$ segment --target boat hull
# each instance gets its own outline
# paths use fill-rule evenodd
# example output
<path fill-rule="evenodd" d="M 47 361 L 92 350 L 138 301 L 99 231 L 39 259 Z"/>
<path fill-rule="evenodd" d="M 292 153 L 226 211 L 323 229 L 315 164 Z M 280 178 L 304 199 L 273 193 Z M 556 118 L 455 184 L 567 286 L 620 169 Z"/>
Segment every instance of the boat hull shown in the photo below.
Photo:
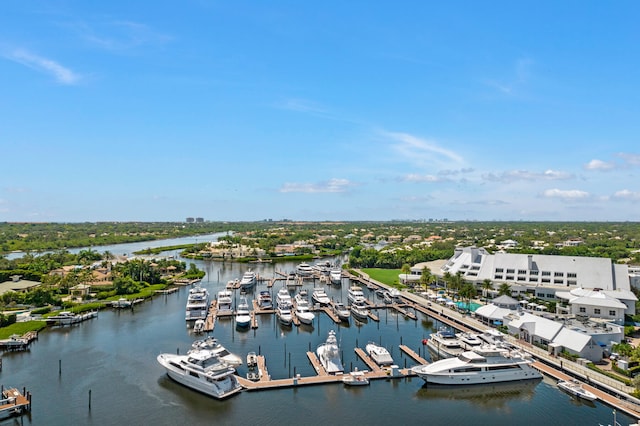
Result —
<path fill-rule="evenodd" d="M 179 370 L 171 365 L 167 357 L 163 355 L 158 355 L 158 361 L 165 369 L 167 374 L 171 379 L 184 386 L 212 397 L 218 399 L 222 399 L 227 398 L 241 391 L 242 387 L 232 373 L 217 380 L 204 381 L 203 379 L 196 378 Z"/>
<path fill-rule="evenodd" d="M 414 369 L 413 371 L 428 384 L 449 385 L 470 385 L 496 383 L 519 381 L 532 380 L 541 378 L 541 374 L 536 370 L 529 366 L 525 366 L 521 369 L 513 369 L 513 371 L 498 371 L 484 374 L 452 373 L 422 373 Z"/>

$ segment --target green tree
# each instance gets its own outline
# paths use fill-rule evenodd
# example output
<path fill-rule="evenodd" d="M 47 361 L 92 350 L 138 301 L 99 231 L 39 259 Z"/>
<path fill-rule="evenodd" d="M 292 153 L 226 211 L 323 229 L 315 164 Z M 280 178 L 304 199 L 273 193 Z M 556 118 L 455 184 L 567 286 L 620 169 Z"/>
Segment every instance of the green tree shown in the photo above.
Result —
<path fill-rule="evenodd" d="M 420 279 L 420 284 L 424 287 L 425 291 L 427 290 L 428 286 L 432 283 L 434 278 L 430 270 L 427 266 L 424 266 L 422 270 L 422 271 Z"/>
<path fill-rule="evenodd" d="M 483 296 L 485 299 L 486 301 L 488 298 L 488 291 L 492 289 L 493 289 L 493 284 L 491 280 L 487 278 L 483 280 L 482 285 Z"/>
<path fill-rule="evenodd" d="M 411 271 L 411 269 L 410 265 L 405 263 L 405 264 L 402 265 L 401 269 L 401 273 L 404 274 L 405 274 L 405 285 L 408 281 L 407 277 L 410 273 Z"/>
<path fill-rule="evenodd" d="M 503 283 L 499 286 L 498 291 L 498 295 L 500 296 L 504 295 L 511 296 L 511 287 L 510 285 L 506 283 Z"/>

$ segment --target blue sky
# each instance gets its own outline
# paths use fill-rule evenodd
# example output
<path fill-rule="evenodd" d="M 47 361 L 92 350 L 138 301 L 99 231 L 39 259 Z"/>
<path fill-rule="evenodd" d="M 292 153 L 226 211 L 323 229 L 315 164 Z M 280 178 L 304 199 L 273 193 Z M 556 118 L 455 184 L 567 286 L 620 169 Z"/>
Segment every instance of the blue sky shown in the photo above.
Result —
<path fill-rule="evenodd" d="M 179 221 L 191 215 L 211 220 L 389 220 L 396 219 L 617 221 L 640 220 L 640 3 L 600 1 L 385 2 L 213 1 L 196 0 L 147 2 L 28 1 L 7 0 L 0 7 L 0 141 L 2 160 L 0 191 L 0 221 Z"/>

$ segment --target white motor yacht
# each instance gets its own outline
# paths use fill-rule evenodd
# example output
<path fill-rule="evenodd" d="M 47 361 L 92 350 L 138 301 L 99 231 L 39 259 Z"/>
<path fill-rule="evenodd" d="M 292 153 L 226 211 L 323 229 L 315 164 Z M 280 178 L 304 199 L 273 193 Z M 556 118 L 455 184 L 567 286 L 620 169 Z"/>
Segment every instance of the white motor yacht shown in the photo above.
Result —
<path fill-rule="evenodd" d="M 351 315 L 361 321 L 367 320 L 369 316 L 369 310 L 367 306 L 364 302 L 355 302 L 350 305 L 350 309 Z"/>
<path fill-rule="evenodd" d="M 367 353 L 378 365 L 382 366 L 386 366 L 393 365 L 394 361 L 391 355 L 387 349 L 372 342 L 370 342 L 364 347 Z"/>
<path fill-rule="evenodd" d="M 436 333 L 432 333 L 427 342 L 428 349 L 439 358 L 450 358 L 459 355 L 464 349 L 462 348 L 460 340 L 458 339 L 453 331 L 446 329 L 439 329 Z"/>
<path fill-rule="evenodd" d="M 165 369 L 170 378 L 183 385 L 218 399 L 225 398 L 239 392 L 242 388 L 234 375 L 235 369 L 222 360 L 212 350 L 204 349 L 191 351 L 186 355 L 178 355 L 166 353 L 158 355 L 157 360 Z"/>
<path fill-rule="evenodd" d="M 318 358 L 327 373 L 332 374 L 342 373 L 344 370 L 340 356 L 340 352 L 335 332 L 336 331 L 330 330 L 326 342 L 318 346 L 317 351 Z"/>
<path fill-rule="evenodd" d="M 195 321 L 193 329 L 194 333 L 199 334 L 204 332 L 205 320 L 201 319 L 199 319 Z"/>
<path fill-rule="evenodd" d="M 326 306 L 330 304 L 330 299 L 323 288 L 314 288 L 312 295 L 313 300 L 321 305 Z"/>
<path fill-rule="evenodd" d="M 251 322 L 251 312 L 247 300 L 246 296 L 241 296 L 240 301 L 237 308 L 235 316 L 236 325 L 239 327 L 248 327 Z"/>
<path fill-rule="evenodd" d="M 349 287 L 347 297 L 349 303 L 351 304 L 355 302 L 360 302 L 365 301 L 365 297 L 361 287 L 354 285 Z"/>
<path fill-rule="evenodd" d="M 207 289 L 198 285 L 190 289 L 187 300 L 185 317 L 186 321 L 193 321 L 201 319 L 205 320 L 207 315 L 209 306 L 209 293 Z"/>
<path fill-rule="evenodd" d="M 340 320 L 344 321 L 348 321 L 351 314 L 350 310 L 341 302 L 334 302 L 333 305 L 333 310 Z"/>
<path fill-rule="evenodd" d="M 473 351 L 464 351 L 456 357 L 443 359 L 430 364 L 413 367 L 412 371 L 428 383 L 447 385 L 467 385 L 493 383 L 534 379 L 538 379 L 542 377 L 541 373 L 531 366 L 531 359 L 520 353 L 493 346 L 484 346 Z"/>
<path fill-rule="evenodd" d="M 369 385 L 369 380 L 365 374 L 365 371 L 356 370 L 350 373 L 343 376 L 342 380 L 345 385 L 356 386 Z"/>
<path fill-rule="evenodd" d="M 216 339 L 212 337 L 208 337 L 202 340 L 197 340 L 192 343 L 192 349 L 188 353 L 194 351 L 205 350 L 209 350 L 219 357 L 223 361 L 229 365 L 234 367 L 242 365 L 242 358 L 237 355 L 230 352 Z"/>
<path fill-rule="evenodd" d="M 342 280 L 342 269 L 338 268 L 332 268 L 329 273 L 329 275 L 331 283 L 337 285 L 337 284 L 341 284 Z"/>
<path fill-rule="evenodd" d="M 296 317 L 300 320 L 300 322 L 307 325 L 312 324 L 315 317 L 315 314 L 311 312 L 308 299 L 306 296 L 306 290 L 302 290 L 295 296 L 295 313 Z"/>
<path fill-rule="evenodd" d="M 268 310 L 273 308 L 273 304 L 272 299 L 270 292 L 266 290 L 262 290 L 259 294 L 258 304 L 260 309 L 263 309 Z"/>
<path fill-rule="evenodd" d="M 311 276 L 313 272 L 313 268 L 308 264 L 304 262 L 297 265 L 296 270 L 297 275 L 305 277 L 310 276 Z"/>
<path fill-rule="evenodd" d="M 240 281 L 240 289 L 243 290 L 249 290 L 254 287 L 257 281 L 257 276 L 255 272 L 251 270 L 247 270 L 243 275 Z"/>
<path fill-rule="evenodd" d="M 218 292 L 217 297 L 217 309 L 219 314 L 233 314 L 233 307 L 232 291 L 224 289 Z"/>

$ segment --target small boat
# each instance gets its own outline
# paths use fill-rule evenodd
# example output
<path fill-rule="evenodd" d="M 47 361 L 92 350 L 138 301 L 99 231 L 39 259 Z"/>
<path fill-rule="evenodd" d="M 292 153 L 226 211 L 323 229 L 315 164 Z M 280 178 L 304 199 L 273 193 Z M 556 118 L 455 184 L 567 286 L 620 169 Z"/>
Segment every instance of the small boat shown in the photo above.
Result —
<path fill-rule="evenodd" d="M 248 327 L 251 322 L 251 314 L 247 300 L 246 296 L 241 296 L 240 302 L 238 305 L 237 310 L 235 316 L 236 325 L 239 327 Z"/>
<path fill-rule="evenodd" d="M 129 300 L 125 298 L 120 298 L 116 301 L 113 301 L 111 305 L 112 307 L 117 308 L 128 308 L 132 306 L 132 302 Z"/>
<path fill-rule="evenodd" d="M 209 306 L 209 294 L 208 290 L 197 285 L 190 289 L 187 300 L 185 317 L 186 321 L 192 321 L 200 319 L 205 319 L 207 315 Z"/>
<path fill-rule="evenodd" d="M 348 374 L 343 376 L 342 380 L 345 385 L 356 386 L 369 385 L 369 381 L 365 374 L 365 371 L 354 370 L 356 371 L 351 372 Z"/>
<path fill-rule="evenodd" d="M 334 330 L 330 330 L 326 342 L 318 346 L 317 353 L 319 360 L 327 373 L 332 374 L 342 373 L 344 370 L 340 355 L 340 351 L 337 340 L 336 335 Z"/>
<path fill-rule="evenodd" d="M 370 342 L 364 347 L 367 353 L 377 364 L 381 366 L 386 366 L 391 365 L 395 362 L 387 349 L 372 342 Z"/>
<path fill-rule="evenodd" d="M 315 302 L 325 306 L 330 304 L 331 301 L 324 289 L 320 288 L 314 288 L 313 292 L 312 297 Z"/>
<path fill-rule="evenodd" d="M 272 298 L 270 292 L 266 290 L 262 290 L 259 294 L 258 304 L 260 309 L 264 309 L 266 310 L 273 309 L 273 305 Z"/>
<path fill-rule="evenodd" d="M 257 365 L 257 354 L 254 352 L 249 352 L 247 355 L 247 366 L 250 368 L 256 367 Z"/>
<path fill-rule="evenodd" d="M 429 350 L 433 352 L 438 358 L 450 358 L 455 357 L 464 351 L 463 347 L 461 346 L 461 342 L 456 336 L 454 332 L 446 328 L 442 328 L 435 333 L 432 333 L 426 344 Z"/>
<path fill-rule="evenodd" d="M 348 293 L 347 298 L 349 302 L 349 303 L 360 302 L 365 300 L 365 297 L 361 287 L 354 285 L 348 289 Z"/>
<path fill-rule="evenodd" d="M 199 334 L 203 332 L 204 332 L 205 320 L 201 319 L 199 319 L 195 321 L 193 329 L 194 333 Z"/>
<path fill-rule="evenodd" d="M 582 384 L 578 381 L 574 379 L 575 380 L 567 380 L 569 381 L 560 380 L 558 383 L 558 387 L 563 390 L 573 395 L 578 397 L 589 401 L 593 401 L 597 399 L 597 396 L 591 392 L 583 388 Z"/>
<path fill-rule="evenodd" d="M 476 334 L 467 332 L 463 332 L 461 333 L 457 333 L 456 335 L 462 347 L 467 350 L 472 350 L 483 345 L 483 341 L 479 339 L 479 338 Z"/>
<path fill-rule="evenodd" d="M 336 302 L 334 303 L 333 304 L 333 310 L 340 320 L 347 321 L 348 321 L 351 314 L 350 310 L 341 302 Z"/>
<path fill-rule="evenodd" d="M 276 309 L 276 314 L 281 324 L 287 326 L 291 326 L 293 319 L 291 311 L 292 304 L 280 303 Z"/>

